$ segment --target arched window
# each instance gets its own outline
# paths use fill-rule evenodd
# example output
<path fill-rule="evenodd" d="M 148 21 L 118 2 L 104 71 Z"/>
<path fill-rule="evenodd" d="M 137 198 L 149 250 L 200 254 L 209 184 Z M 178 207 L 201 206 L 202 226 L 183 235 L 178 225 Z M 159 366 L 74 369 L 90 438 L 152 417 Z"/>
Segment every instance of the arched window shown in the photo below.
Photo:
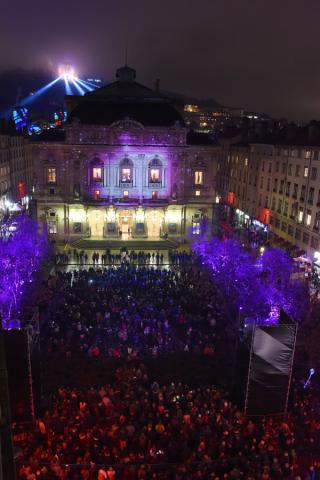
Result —
<path fill-rule="evenodd" d="M 162 173 L 163 167 L 161 161 L 156 157 L 149 163 L 148 174 L 148 178 L 149 184 L 161 186 L 162 178 Z"/>
<path fill-rule="evenodd" d="M 102 182 L 103 180 L 103 163 L 99 157 L 96 157 L 91 161 L 90 166 L 90 177 L 92 182 Z"/>
<path fill-rule="evenodd" d="M 133 180 L 133 163 L 130 159 L 126 158 L 120 162 L 120 170 L 119 174 L 120 186 L 132 186 Z"/>

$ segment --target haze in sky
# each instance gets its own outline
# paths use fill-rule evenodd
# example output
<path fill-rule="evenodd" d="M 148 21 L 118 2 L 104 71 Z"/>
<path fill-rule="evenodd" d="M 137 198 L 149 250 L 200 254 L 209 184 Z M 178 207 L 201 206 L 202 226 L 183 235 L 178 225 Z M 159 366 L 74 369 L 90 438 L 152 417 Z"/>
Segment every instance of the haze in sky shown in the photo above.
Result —
<path fill-rule="evenodd" d="M 285 116 L 295 120 L 320 119 L 320 69 L 319 46 L 320 2 L 316 0 L 164 0 L 160 1 L 150 0 L 59 0 L 48 2 L 41 0 L 3 0 L 1 4 L 0 29 L 0 71 L 21 66 L 25 68 L 56 68 L 60 62 L 70 62 L 76 65 L 81 76 L 90 75 L 102 76 L 108 81 L 113 81 L 116 68 L 124 64 L 126 44 L 128 48 L 128 64 L 137 69 L 137 80 L 153 87 L 156 78 L 161 78 L 161 88 L 203 98 L 212 97 L 223 104 L 268 113 L 277 117 Z"/>

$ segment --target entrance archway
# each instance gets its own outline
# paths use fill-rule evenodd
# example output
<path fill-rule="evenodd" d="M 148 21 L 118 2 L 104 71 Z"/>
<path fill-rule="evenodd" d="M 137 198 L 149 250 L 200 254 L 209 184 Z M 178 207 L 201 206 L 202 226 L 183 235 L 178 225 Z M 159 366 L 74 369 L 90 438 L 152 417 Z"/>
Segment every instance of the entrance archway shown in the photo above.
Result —
<path fill-rule="evenodd" d="M 96 209 L 98 210 L 89 211 L 88 214 L 88 220 L 91 233 L 91 237 L 100 238 L 104 237 L 103 236 L 103 232 L 105 219 L 104 211 L 100 210 Z"/>
<path fill-rule="evenodd" d="M 133 217 L 133 213 L 132 210 L 126 209 L 124 210 L 120 210 L 119 215 L 119 232 L 122 232 L 121 238 L 124 239 L 128 239 L 132 234 Z"/>
<path fill-rule="evenodd" d="M 148 237 L 155 238 L 159 238 L 163 219 L 163 212 L 159 209 L 151 209 L 146 211 L 146 217 L 147 227 Z"/>

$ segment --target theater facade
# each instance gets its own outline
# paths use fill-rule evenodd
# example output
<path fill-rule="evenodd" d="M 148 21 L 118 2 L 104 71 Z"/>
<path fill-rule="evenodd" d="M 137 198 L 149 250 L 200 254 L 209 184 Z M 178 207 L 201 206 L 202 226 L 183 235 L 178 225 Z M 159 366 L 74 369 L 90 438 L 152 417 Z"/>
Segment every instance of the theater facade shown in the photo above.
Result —
<path fill-rule="evenodd" d="M 36 201 L 38 218 L 47 224 L 50 236 L 59 240 L 73 240 L 82 238 L 101 239 L 156 239 L 167 237 L 182 240 L 192 234 L 198 236 L 202 219 L 207 218 L 210 222 L 216 195 L 215 185 L 218 148 L 207 135 L 188 131 L 180 114 L 164 96 L 136 82 L 134 70 L 127 66 L 117 70 L 117 81 L 82 96 L 67 96 L 68 119 L 63 129 L 44 132 L 33 143 L 34 175 L 34 197 Z"/>

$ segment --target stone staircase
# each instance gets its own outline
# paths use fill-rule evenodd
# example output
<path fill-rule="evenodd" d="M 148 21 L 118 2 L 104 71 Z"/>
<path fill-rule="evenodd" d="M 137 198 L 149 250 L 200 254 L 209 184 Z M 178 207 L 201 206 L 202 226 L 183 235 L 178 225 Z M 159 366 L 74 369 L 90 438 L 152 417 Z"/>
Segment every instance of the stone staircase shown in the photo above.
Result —
<path fill-rule="evenodd" d="M 175 249 L 179 246 L 179 242 L 173 239 L 157 239 L 153 240 L 147 239 L 130 239 L 126 240 L 114 239 L 96 239 L 84 238 L 82 239 L 75 240 L 70 243 L 71 249 L 86 250 L 104 250 L 108 249 L 112 250 L 118 250 L 121 248 L 126 247 L 130 250 L 150 250 L 154 251 L 159 250 L 168 250 Z"/>

